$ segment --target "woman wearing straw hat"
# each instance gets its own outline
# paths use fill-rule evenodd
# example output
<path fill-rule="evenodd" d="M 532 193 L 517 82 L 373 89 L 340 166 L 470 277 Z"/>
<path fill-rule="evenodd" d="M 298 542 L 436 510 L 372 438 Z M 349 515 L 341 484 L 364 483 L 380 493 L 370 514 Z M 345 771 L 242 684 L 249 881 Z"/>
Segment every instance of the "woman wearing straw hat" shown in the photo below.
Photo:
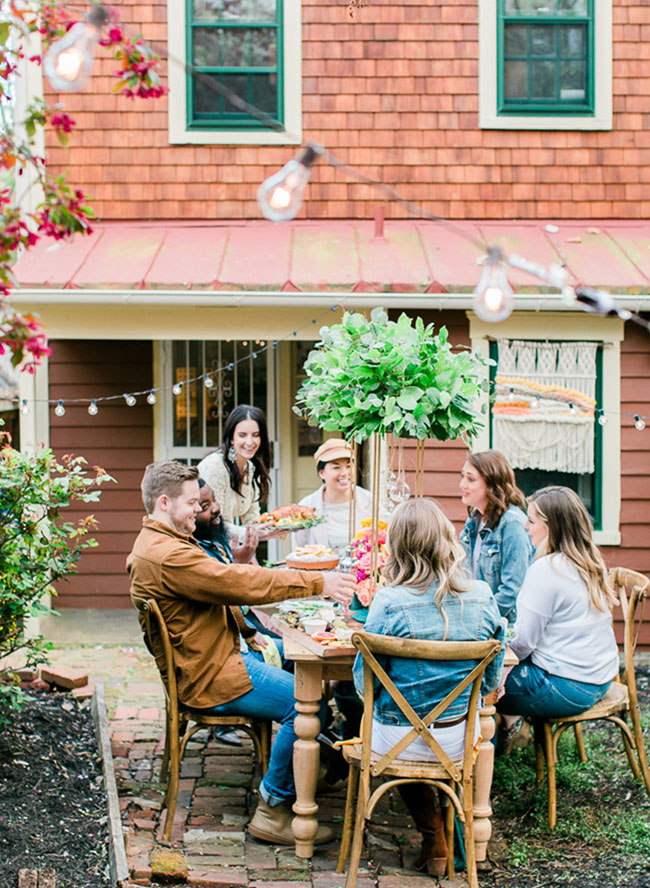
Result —
<path fill-rule="evenodd" d="M 350 528 L 350 509 L 352 497 L 351 461 L 352 455 L 351 445 L 342 439 L 333 438 L 325 441 L 317 450 L 314 455 L 317 471 L 323 483 L 318 489 L 301 500 L 299 504 L 315 509 L 317 517 L 325 516 L 325 521 L 305 530 L 294 532 L 294 542 L 296 546 L 315 545 L 329 546 L 334 552 L 342 552 L 360 528 L 360 519 L 371 516 L 371 495 L 369 491 L 359 486 L 354 488 L 354 496 L 355 528 Z"/>

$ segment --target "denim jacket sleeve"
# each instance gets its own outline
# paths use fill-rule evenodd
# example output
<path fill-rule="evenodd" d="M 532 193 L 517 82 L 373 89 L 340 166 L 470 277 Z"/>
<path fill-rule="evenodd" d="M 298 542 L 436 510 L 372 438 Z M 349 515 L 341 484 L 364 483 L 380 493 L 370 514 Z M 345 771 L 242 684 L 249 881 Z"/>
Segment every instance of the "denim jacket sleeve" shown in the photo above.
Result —
<path fill-rule="evenodd" d="M 385 608 L 386 601 L 384 596 L 381 591 L 377 591 L 373 600 L 364 627 L 364 631 L 375 634 L 384 635 L 390 635 Z M 353 676 L 355 687 L 359 695 L 363 700 L 364 692 L 363 661 L 360 652 L 356 656 L 353 667 Z M 379 656 L 376 658 L 385 669 L 387 658 Z M 375 689 L 380 685 L 379 681 L 375 677 Z"/>
<path fill-rule="evenodd" d="M 516 519 L 508 518 L 507 512 L 502 519 L 503 523 L 501 538 L 501 572 L 495 594 L 500 614 L 512 622 L 516 612 L 516 600 L 524 580 L 532 555 L 532 547 L 530 538 L 522 523 Z"/>

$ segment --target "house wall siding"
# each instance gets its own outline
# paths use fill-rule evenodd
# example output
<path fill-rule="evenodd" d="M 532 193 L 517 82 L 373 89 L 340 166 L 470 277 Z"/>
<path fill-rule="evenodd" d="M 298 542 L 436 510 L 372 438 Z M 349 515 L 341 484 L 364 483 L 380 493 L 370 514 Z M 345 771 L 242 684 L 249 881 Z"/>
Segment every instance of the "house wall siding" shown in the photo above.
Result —
<path fill-rule="evenodd" d="M 475 0 L 454 0 L 441 4 L 372 0 L 350 18 L 344 0 L 303 0 L 303 136 L 326 146 L 361 172 L 396 186 L 405 198 L 418 202 L 429 212 L 455 219 L 552 218 L 648 218 L 650 207 L 648 193 L 650 146 L 648 95 L 650 91 L 650 10 L 640 2 L 613 1 L 613 130 L 600 132 L 552 131 L 481 131 L 478 127 L 478 6 Z M 70 168 L 73 183 L 91 195 L 98 216 L 105 219 L 259 219 L 255 196 L 258 184 L 295 154 L 294 147 L 168 145 L 166 99 L 140 101 L 111 95 L 116 62 L 101 53 L 95 74 L 82 94 L 46 98 L 62 101 L 77 123 L 69 149 L 62 149 L 48 133 L 48 152 L 53 174 Z M 317 164 L 300 216 L 310 218 L 370 218 L 382 196 L 365 185 L 354 183 L 325 163 Z M 118 2 L 122 20 L 166 54 L 166 3 Z M 395 218 L 407 215 L 402 205 L 389 203 L 386 214 Z"/>
<path fill-rule="evenodd" d="M 79 571 L 66 583 L 58 583 L 55 607 L 114 608 L 129 607 L 129 583 L 125 568 L 125 559 L 140 528 L 144 512 L 139 487 L 144 467 L 153 460 L 153 433 L 152 408 L 140 397 L 136 407 L 128 408 L 121 397 L 114 402 L 99 403 L 99 414 L 89 417 L 86 405 L 66 405 L 65 417 L 58 418 L 51 410 L 50 443 L 56 454 L 71 453 L 83 456 L 90 466 L 99 465 L 117 480 L 117 484 L 104 484 L 99 503 L 66 512 L 66 520 L 75 520 L 93 513 L 99 522 L 99 530 L 93 535 L 100 545 L 85 552 L 77 566 Z M 49 364 L 49 398 L 86 398 L 146 390 L 152 386 L 152 343 L 140 341 L 106 341 L 55 340 L 50 342 L 52 353 Z"/>

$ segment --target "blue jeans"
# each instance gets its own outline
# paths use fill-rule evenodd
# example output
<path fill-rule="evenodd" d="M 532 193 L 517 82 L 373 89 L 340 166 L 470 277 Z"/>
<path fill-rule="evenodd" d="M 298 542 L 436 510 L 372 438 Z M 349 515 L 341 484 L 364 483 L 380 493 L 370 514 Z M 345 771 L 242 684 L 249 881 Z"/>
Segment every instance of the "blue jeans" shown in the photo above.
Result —
<path fill-rule="evenodd" d="M 497 704 L 498 711 L 505 714 L 518 715 L 529 717 L 557 717 L 574 715 L 584 712 L 604 697 L 612 681 L 599 685 L 582 682 L 553 675 L 532 663 L 527 657 L 510 672 L 505 685 L 505 694 Z"/>
<path fill-rule="evenodd" d="M 250 652 L 241 655 L 253 686 L 252 690 L 233 700 L 207 710 L 210 714 L 231 716 L 240 715 L 257 719 L 278 722 L 280 726 L 271 748 L 269 767 L 259 787 L 260 796 L 272 806 L 296 797 L 293 770 L 293 745 L 297 737 L 293 728 L 295 716 L 294 676 L 274 666 L 270 666 Z M 324 701 L 321 705 L 320 719 L 323 725 L 326 708 Z"/>

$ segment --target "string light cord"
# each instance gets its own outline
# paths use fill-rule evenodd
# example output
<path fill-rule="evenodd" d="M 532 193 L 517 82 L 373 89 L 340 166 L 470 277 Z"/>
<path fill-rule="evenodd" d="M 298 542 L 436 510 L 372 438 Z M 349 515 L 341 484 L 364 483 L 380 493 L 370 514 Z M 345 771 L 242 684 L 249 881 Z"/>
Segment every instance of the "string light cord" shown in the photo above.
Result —
<path fill-rule="evenodd" d="M 12 398 L 9 402 L 19 406 L 22 412 L 29 403 L 34 404 L 42 403 L 59 406 L 86 404 L 91 408 L 103 403 L 124 400 L 128 406 L 135 406 L 129 399 L 156 394 L 166 391 L 172 391 L 179 386 L 184 387 L 217 376 L 222 373 L 233 370 L 238 365 L 252 358 L 254 360 L 271 350 L 276 350 L 279 344 L 296 338 L 299 332 L 317 325 L 327 318 L 328 314 L 324 313 L 281 337 L 255 349 L 249 354 L 244 355 L 219 367 L 193 377 L 185 379 L 168 386 L 150 387 L 142 390 L 126 392 L 122 394 L 99 396 L 94 397 L 33 399 Z M 342 307 L 340 303 L 329 306 L 329 311 L 333 312 Z M 92 410 L 91 415 L 96 415 L 96 410 Z"/>
<path fill-rule="evenodd" d="M 451 221 L 426 210 L 420 205 L 402 196 L 395 187 L 365 174 L 338 157 L 322 145 L 310 142 L 295 161 L 299 166 L 308 156 L 308 168 L 320 157 L 350 178 L 375 189 L 390 201 L 403 206 L 408 214 L 442 225 L 483 253 L 477 262 L 489 268 L 505 265 L 522 270 L 560 291 L 568 302 L 578 304 L 583 310 L 603 316 L 617 316 L 625 321 L 630 320 L 650 332 L 650 323 L 639 315 L 617 306 L 609 291 L 581 285 L 575 288 L 567 283 L 567 272 L 562 266 L 552 263 L 546 266 L 515 254 L 505 254 L 501 248 L 488 245 L 486 254 L 486 244 Z M 218 80 L 198 70 L 192 62 L 177 57 L 167 51 L 167 47 L 157 41 L 147 41 L 160 57 L 179 67 L 209 90 L 218 94 L 239 110 L 249 115 L 269 129 L 283 133 L 291 140 L 299 143 L 301 139 L 263 110 L 245 100 Z M 512 310 L 512 293 L 506 281 L 491 289 L 495 294 L 499 288 L 505 296 L 495 308 L 490 304 L 490 287 L 483 287 L 483 304 L 479 301 L 475 306 L 479 315 L 483 306 L 485 320 L 501 320 L 501 315 Z M 92 15 L 98 20 L 107 15 L 105 6 L 95 4 Z M 281 215 L 272 218 L 276 221 L 294 217 Z M 308 178 L 308 174 L 302 185 L 303 190 Z M 70 4 L 69 9 L 79 9 Z M 297 202 L 296 213 L 300 203 L 300 198 Z M 132 30 L 123 25 L 125 31 Z"/>

